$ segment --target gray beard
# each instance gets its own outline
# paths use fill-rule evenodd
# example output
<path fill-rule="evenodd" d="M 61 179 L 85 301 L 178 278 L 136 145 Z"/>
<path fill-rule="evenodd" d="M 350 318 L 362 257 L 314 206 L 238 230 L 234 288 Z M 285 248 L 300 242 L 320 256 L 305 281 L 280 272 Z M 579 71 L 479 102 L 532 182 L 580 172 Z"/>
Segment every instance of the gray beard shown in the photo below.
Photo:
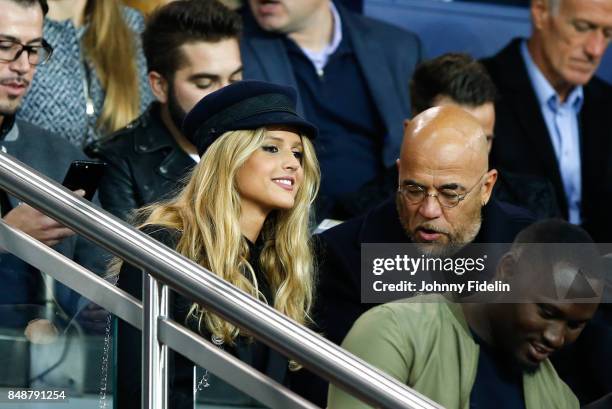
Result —
<path fill-rule="evenodd" d="M 425 243 L 421 243 L 416 241 L 405 220 L 405 211 L 401 202 L 401 198 L 397 197 L 396 204 L 399 217 L 399 221 L 408 237 L 426 257 L 438 257 L 442 258 L 454 255 L 475 239 L 479 232 L 482 224 L 482 209 L 479 210 L 474 221 L 468 225 L 465 229 L 457 232 L 453 235 L 449 235 L 449 244 Z"/>

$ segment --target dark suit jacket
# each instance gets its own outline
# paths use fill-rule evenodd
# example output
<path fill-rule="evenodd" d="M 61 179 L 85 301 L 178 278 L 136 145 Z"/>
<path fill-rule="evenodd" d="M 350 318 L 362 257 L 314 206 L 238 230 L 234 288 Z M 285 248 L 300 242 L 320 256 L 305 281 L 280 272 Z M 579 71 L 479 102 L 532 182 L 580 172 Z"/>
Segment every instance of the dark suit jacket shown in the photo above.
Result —
<path fill-rule="evenodd" d="M 567 217 L 567 203 L 557 161 L 547 128 L 520 52 L 520 39 L 515 39 L 496 55 L 483 61 L 498 88 L 500 96 L 495 108 L 496 114 L 495 139 L 491 154 L 491 165 L 497 169 L 546 177 L 552 182 L 562 214 Z M 597 242 L 612 242 L 612 219 L 609 210 L 612 199 L 612 115 L 612 86 L 594 77 L 584 88 L 584 102 L 579 119 L 580 125 L 581 166 L 582 174 L 582 212 L 583 226 Z"/>
<path fill-rule="evenodd" d="M 413 34 L 402 29 L 351 12 L 336 4 L 343 24 L 349 34 L 358 61 L 386 129 L 381 131 L 381 137 L 384 136 L 383 159 L 385 166 L 391 166 L 398 156 L 403 134 L 403 120 L 410 117 L 410 107 L 408 85 L 416 64 L 421 60 L 421 47 L 419 39 Z M 246 6 L 242 11 L 244 19 L 244 32 L 241 41 L 241 50 L 244 67 L 243 75 L 245 79 L 256 79 L 288 85 L 298 89 L 296 80 L 282 36 L 261 30 Z M 298 110 L 303 113 L 303 107 L 298 100 Z M 315 124 L 317 118 L 310 118 Z"/>

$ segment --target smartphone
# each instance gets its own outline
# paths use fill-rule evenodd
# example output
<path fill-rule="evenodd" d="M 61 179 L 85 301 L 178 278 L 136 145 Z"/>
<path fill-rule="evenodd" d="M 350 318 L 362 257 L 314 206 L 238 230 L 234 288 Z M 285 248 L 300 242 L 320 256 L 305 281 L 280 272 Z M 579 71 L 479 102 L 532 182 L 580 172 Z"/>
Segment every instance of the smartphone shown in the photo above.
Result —
<path fill-rule="evenodd" d="M 67 172 L 62 184 L 64 186 L 72 191 L 82 189 L 86 191 L 84 198 L 88 200 L 92 199 L 98 187 L 100 181 L 103 175 L 107 165 L 103 162 L 78 160 L 72 162 Z"/>

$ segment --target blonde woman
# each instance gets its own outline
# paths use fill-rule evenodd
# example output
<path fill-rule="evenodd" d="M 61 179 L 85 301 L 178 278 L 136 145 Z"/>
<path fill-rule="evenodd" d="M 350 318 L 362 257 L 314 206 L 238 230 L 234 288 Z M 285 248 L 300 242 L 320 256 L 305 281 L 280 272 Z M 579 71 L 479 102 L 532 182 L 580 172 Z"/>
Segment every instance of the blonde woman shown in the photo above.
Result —
<path fill-rule="evenodd" d="M 80 148 L 100 137 L 123 127 L 140 115 L 153 99 L 147 80 L 146 64 L 140 43 L 139 35 L 145 27 L 142 15 L 135 10 L 121 6 L 118 0 L 49 0 L 49 14 L 45 18 L 44 37 L 54 47 L 54 55 L 48 64 L 38 69 L 30 90 L 24 100 L 22 108 L 18 114 L 19 118 L 58 134 Z"/>
<path fill-rule="evenodd" d="M 299 323 L 307 324 L 313 299 L 313 267 L 309 228 L 309 211 L 319 186 L 319 170 L 311 140 L 317 133 L 316 128 L 295 114 L 296 93 L 292 88 L 255 81 L 242 81 L 230 85 L 203 98 L 186 117 L 183 131 L 198 149 L 201 159 L 183 190 L 172 199 L 143 208 L 139 213 L 144 219 L 143 230 L 214 273 Z M 288 368 L 287 359 L 245 335 L 238 328 L 197 304 L 176 295 L 172 303 L 174 319 L 187 325 L 215 343 L 281 383 L 285 381 Z M 118 407 L 137 407 L 140 387 L 139 367 L 140 335 L 127 324 L 121 324 L 118 336 Z M 179 355 L 172 357 L 171 400 L 176 407 L 192 407 L 193 385 L 193 365 Z M 140 270 L 125 264 L 119 272 L 118 285 L 137 297 L 141 297 L 142 280 Z M 220 381 L 204 371 L 194 380 L 205 397 L 219 392 Z M 243 398 L 235 393 L 220 397 L 220 401 Z M 250 402 L 233 401 L 244 405 Z"/>

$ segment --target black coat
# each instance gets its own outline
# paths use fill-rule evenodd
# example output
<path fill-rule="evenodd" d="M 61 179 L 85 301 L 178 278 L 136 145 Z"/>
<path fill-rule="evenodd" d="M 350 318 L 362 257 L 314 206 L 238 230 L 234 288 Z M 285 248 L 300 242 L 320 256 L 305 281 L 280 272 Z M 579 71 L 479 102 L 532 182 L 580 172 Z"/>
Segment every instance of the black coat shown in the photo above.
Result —
<path fill-rule="evenodd" d="M 101 159 L 109 165 L 99 187 L 99 196 L 102 207 L 125 221 L 133 210 L 171 196 L 183 187 L 182 180 L 192 169 L 196 163 L 190 156 L 181 149 L 161 120 L 159 103 L 152 103 L 146 112 L 125 128 L 106 138 L 93 143 L 86 148 L 86 152 L 89 156 Z"/>
<path fill-rule="evenodd" d="M 117 378 L 115 396 L 116 407 L 120 409 L 129 408 L 137 408 L 141 406 L 141 365 L 142 359 L 141 332 L 124 321 L 119 320 L 117 335 Z M 244 337 L 238 337 L 234 346 L 224 345 L 223 349 L 280 383 L 286 383 L 288 362 L 285 357 L 257 341 L 252 342 Z M 193 363 L 185 357 L 170 350 L 168 362 L 169 386 L 169 409 L 193 409 Z M 244 406 L 258 406 L 254 400 L 221 380 L 210 373 L 210 387 L 198 392 L 199 400 L 215 405 Z M 121 268 L 117 285 L 122 289 L 142 301 L 142 270 L 126 263 Z M 174 291 L 170 291 L 170 317 L 182 326 L 187 323 L 191 330 L 197 333 L 197 324 L 192 320 L 186 321 L 192 302 Z M 173 250 L 181 237 L 178 231 L 155 226 L 147 226 L 142 230 Z M 250 261 L 258 277 L 259 289 L 265 295 L 267 300 L 273 300 L 266 281 L 260 274 L 257 262 L 260 247 L 250 244 Z M 204 333 L 203 337 L 210 339 L 210 333 Z M 197 383 L 202 378 L 198 375 Z"/>
<path fill-rule="evenodd" d="M 559 206 L 563 215 L 567 217 L 567 203 L 557 161 L 547 128 L 520 52 L 520 39 L 515 39 L 496 55 L 483 61 L 498 89 L 500 95 L 495 107 L 496 113 L 495 138 L 491 154 L 491 165 L 497 169 L 549 178 L 554 186 Z M 584 103 L 579 117 L 582 181 L 582 214 L 583 226 L 598 242 L 612 242 L 612 218 L 608 212 L 612 201 L 612 115 L 612 86 L 594 77 L 584 88 Z"/>

